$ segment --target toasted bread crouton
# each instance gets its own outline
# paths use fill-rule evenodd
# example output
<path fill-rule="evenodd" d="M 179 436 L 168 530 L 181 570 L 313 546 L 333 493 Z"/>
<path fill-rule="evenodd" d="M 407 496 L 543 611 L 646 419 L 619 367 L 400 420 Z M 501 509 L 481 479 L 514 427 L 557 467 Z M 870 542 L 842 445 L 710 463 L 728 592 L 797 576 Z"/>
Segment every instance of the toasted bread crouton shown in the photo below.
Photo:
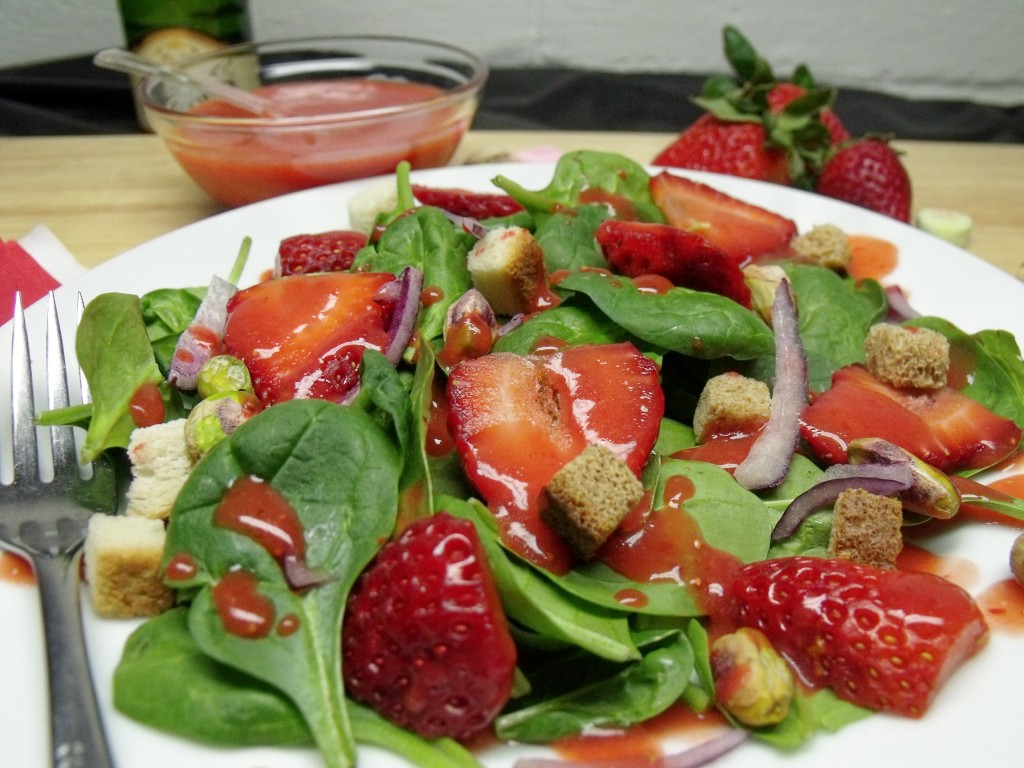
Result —
<path fill-rule="evenodd" d="M 807 232 L 794 238 L 790 245 L 796 255 L 825 267 L 838 271 L 847 269 L 852 256 L 848 235 L 841 229 L 833 224 L 816 225 Z"/>
<path fill-rule="evenodd" d="M 474 245 L 468 256 L 467 264 L 474 286 L 487 300 L 496 314 L 510 316 L 533 309 L 536 298 L 546 287 L 546 271 L 542 251 L 530 230 L 517 226 L 493 228 Z"/>
<path fill-rule="evenodd" d="M 388 178 L 369 183 L 363 187 L 351 197 L 348 204 L 349 226 L 351 230 L 371 235 L 379 215 L 393 211 L 398 206 L 397 187 L 394 178 Z"/>
<path fill-rule="evenodd" d="M 97 614 L 106 618 L 129 618 L 153 616 L 169 609 L 174 604 L 174 592 L 162 583 L 160 570 L 166 530 L 162 521 L 150 518 L 95 514 L 90 519 L 84 549 L 85 576 L 91 601 Z"/>
<path fill-rule="evenodd" d="M 128 454 L 131 464 L 132 480 L 126 493 L 127 501 L 126 514 L 163 520 L 168 517 L 178 493 L 190 474 L 192 465 L 185 435 L 185 418 L 134 430 L 129 441 Z"/>
<path fill-rule="evenodd" d="M 713 435 L 755 430 L 769 419 L 771 407 L 771 398 L 769 388 L 764 382 L 734 373 L 727 373 L 713 377 L 707 381 L 698 400 L 693 419 L 694 432 L 698 443 L 703 443 Z"/>
<path fill-rule="evenodd" d="M 946 385 L 950 364 L 950 344 L 944 335 L 930 329 L 879 323 L 869 329 L 864 346 L 867 368 L 878 379 L 898 388 L 914 388 L 935 389 Z"/>
<path fill-rule="evenodd" d="M 842 492 L 835 503 L 828 552 L 831 557 L 851 560 L 881 568 L 890 569 L 895 568 L 896 560 L 902 549 L 902 506 L 899 500 L 892 497 L 876 495 L 862 489 L 849 489 Z"/>
<path fill-rule="evenodd" d="M 643 486 L 626 464 L 607 447 L 592 444 L 555 474 L 547 486 L 549 505 L 542 512 L 542 519 L 566 542 L 580 559 L 588 560 L 617 528 L 645 493 Z"/>

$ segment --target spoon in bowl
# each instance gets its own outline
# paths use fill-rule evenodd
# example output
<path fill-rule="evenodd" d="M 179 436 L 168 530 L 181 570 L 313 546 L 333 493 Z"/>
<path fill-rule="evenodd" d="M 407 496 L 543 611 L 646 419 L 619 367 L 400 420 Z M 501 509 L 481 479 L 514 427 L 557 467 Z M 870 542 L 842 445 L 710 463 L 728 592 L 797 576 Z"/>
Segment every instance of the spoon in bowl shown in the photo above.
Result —
<path fill-rule="evenodd" d="M 187 73 L 169 66 L 157 64 L 121 48 L 108 48 L 100 51 L 94 56 L 93 63 L 99 67 L 140 76 L 145 76 L 158 74 L 200 89 L 204 92 L 257 116 L 281 116 L 281 112 L 271 101 L 244 89 L 199 73 Z"/>

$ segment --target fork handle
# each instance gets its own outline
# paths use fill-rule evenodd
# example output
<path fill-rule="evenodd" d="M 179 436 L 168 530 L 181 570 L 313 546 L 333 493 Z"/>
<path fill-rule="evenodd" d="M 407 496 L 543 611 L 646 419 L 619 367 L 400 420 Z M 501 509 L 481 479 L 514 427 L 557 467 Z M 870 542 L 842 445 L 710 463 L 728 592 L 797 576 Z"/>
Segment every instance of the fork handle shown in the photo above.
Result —
<path fill-rule="evenodd" d="M 47 649 L 51 713 L 52 761 L 53 768 L 113 768 L 94 689 L 84 639 L 80 608 L 80 584 L 79 573 L 80 555 L 37 557 L 34 564 L 42 601 L 42 611 Z"/>

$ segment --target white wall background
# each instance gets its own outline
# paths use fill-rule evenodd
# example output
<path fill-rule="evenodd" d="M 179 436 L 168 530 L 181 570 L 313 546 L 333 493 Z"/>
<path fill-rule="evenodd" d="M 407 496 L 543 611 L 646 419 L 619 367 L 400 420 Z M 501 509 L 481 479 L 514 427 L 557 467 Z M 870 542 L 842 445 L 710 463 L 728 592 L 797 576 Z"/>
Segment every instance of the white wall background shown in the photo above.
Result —
<path fill-rule="evenodd" d="M 377 0 L 363 3 L 350 0 L 249 0 L 255 35 L 262 39 L 336 33 L 378 33 L 429 37 L 468 47 L 496 66 L 569 66 L 617 71 L 702 73 L 726 70 L 719 31 L 727 22 L 738 26 L 782 74 L 801 61 L 808 62 L 820 82 L 842 87 L 865 88 L 908 97 L 964 99 L 996 105 L 1024 104 L 1024 3 L 1020 0 L 777 0 L 520 0 Z M 87 53 L 124 42 L 115 0 L 0 0 L 0 68 Z"/>

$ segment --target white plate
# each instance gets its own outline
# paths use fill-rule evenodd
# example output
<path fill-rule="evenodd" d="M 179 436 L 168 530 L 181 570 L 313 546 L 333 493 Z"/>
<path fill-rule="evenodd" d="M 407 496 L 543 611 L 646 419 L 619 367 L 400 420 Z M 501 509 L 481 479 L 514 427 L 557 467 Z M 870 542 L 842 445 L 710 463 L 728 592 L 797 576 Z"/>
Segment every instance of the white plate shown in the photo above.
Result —
<path fill-rule="evenodd" d="M 821 734 L 803 749 L 788 756 L 751 740 L 719 763 L 729 767 L 865 765 L 872 761 L 887 765 L 926 763 L 933 767 L 996 763 L 1021 752 L 1017 727 L 1024 676 L 1024 639 L 994 631 L 988 648 L 955 675 L 922 721 L 876 715 L 835 735 Z M 348 198 L 368 182 L 352 182 L 297 193 L 221 214 L 155 239 L 97 267 L 57 292 L 66 328 L 74 325 L 74 293 L 80 291 L 87 300 L 107 290 L 140 294 L 158 287 L 205 286 L 213 272 L 227 276 L 244 235 L 255 241 L 241 285 L 252 283 L 271 266 L 278 242 L 288 235 L 346 227 Z M 969 332 L 1002 327 L 1024 340 L 1024 285 L 1000 270 L 943 241 L 882 216 L 829 199 L 783 187 L 706 174 L 690 174 L 734 195 L 792 217 L 802 232 L 816 224 L 832 222 L 849 231 L 882 237 L 899 246 L 899 266 L 887 280 L 904 286 L 917 310 L 946 317 Z M 47 765 L 48 721 L 39 612 L 35 589 L 0 581 L 0 763 L 11 768 L 42 768 Z M 203 748 L 140 726 L 111 709 L 111 680 L 124 640 L 137 622 L 103 621 L 92 615 L 86 599 L 84 609 L 91 660 L 114 753 L 120 768 L 313 768 L 322 764 L 313 750 L 218 750 Z M 929 544 L 940 553 L 970 559 L 979 571 L 972 589 L 977 593 L 1008 576 L 1007 556 L 1015 532 L 993 526 L 970 525 Z M 553 166 L 510 164 L 439 169 L 415 174 L 422 183 L 487 190 L 492 177 L 502 173 L 532 189 L 547 186 Z M 506 768 L 518 757 L 537 750 L 506 748 L 485 754 L 487 766 Z M 383 768 L 402 765 L 388 754 L 366 751 L 360 764 Z M 42 329 L 42 303 L 29 309 L 30 328 Z M 0 371 L 0 396 L 7 397 L 9 372 L 5 363 Z M 9 350 L 10 324 L 0 331 L 0 350 Z M 3 415 L 0 430 L 10 430 Z"/>

